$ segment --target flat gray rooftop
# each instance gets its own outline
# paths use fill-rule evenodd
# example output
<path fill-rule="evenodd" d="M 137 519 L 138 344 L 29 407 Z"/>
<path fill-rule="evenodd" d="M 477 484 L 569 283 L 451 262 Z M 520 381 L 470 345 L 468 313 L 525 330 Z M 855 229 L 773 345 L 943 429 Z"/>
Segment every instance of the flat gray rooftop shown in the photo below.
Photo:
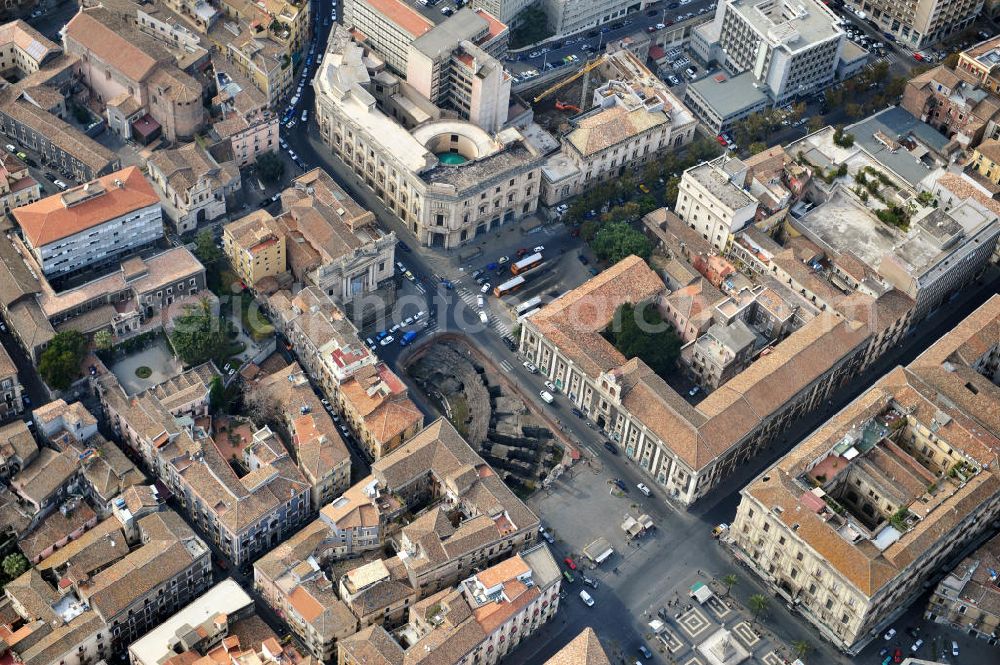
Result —
<path fill-rule="evenodd" d="M 691 168 L 687 173 L 732 210 L 739 210 L 754 204 L 755 200 L 748 194 L 734 184 L 722 170 L 723 166 L 716 166 L 719 160 L 712 162 L 707 162 Z"/>
<path fill-rule="evenodd" d="M 893 253 L 895 246 L 906 237 L 897 230 L 881 222 L 866 208 L 838 186 L 829 200 L 813 209 L 798 221 L 801 226 L 833 251 L 840 254 L 850 251 L 872 268 L 878 267 L 884 255 Z"/>
<path fill-rule="evenodd" d="M 921 182 L 938 174 L 940 169 L 935 158 L 943 155 L 948 138 L 900 107 L 892 107 L 845 128 L 845 132 L 852 134 L 857 144 L 914 188 L 918 188 Z M 902 143 L 911 141 L 919 145 L 912 151 L 904 147 L 893 151 L 875 137 L 878 132 L 891 139 Z"/>
<path fill-rule="evenodd" d="M 732 78 L 721 72 L 690 83 L 687 89 L 688 94 L 694 92 L 722 119 L 737 115 L 746 110 L 771 103 L 768 96 L 754 84 L 753 72 L 745 72 Z"/>
<path fill-rule="evenodd" d="M 781 45 L 791 51 L 801 50 L 843 34 L 836 22 L 836 16 L 817 0 L 737 0 L 730 5 L 775 46 Z"/>

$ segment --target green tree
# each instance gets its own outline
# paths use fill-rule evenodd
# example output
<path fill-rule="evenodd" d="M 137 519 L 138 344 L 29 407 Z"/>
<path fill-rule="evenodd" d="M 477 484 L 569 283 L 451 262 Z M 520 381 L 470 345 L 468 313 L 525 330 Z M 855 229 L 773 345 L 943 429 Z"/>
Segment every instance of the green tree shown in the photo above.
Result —
<path fill-rule="evenodd" d="M 811 644 L 803 640 L 797 640 L 792 643 L 792 645 L 799 659 L 803 658 L 811 652 L 812 648 Z"/>
<path fill-rule="evenodd" d="M 222 254 L 215 243 L 212 233 L 209 229 L 204 229 L 197 234 L 195 241 L 195 253 L 199 260 L 205 265 L 209 265 L 221 258 Z"/>
<path fill-rule="evenodd" d="M 957 66 L 959 59 L 959 52 L 952 52 L 944 59 L 943 64 L 950 69 L 954 70 Z"/>
<path fill-rule="evenodd" d="M 617 309 L 611 326 L 603 333 L 621 353 L 629 359 L 638 357 L 642 360 L 661 377 L 669 375 L 674 371 L 680 352 L 680 340 L 670 325 L 664 322 L 656 307 L 649 302 L 636 307 L 629 303 L 625 303 Z"/>
<path fill-rule="evenodd" d="M 13 579 L 18 577 L 22 574 L 27 571 L 29 567 L 29 563 L 25 556 L 19 552 L 15 552 L 5 556 L 2 562 L 2 567 L 4 572 L 8 578 Z"/>
<path fill-rule="evenodd" d="M 750 144 L 749 151 L 751 155 L 755 155 L 764 151 L 767 150 L 767 145 L 762 142 L 755 142 Z"/>
<path fill-rule="evenodd" d="M 664 201 L 666 206 L 672 208 L 675 206 L 679 193 L 680 177 L 674 176 L 668 180 L 665 186 Z"/>
<path fill-rule="evenodd" d="M 176 353 L 186 364 L 195 365 L 205 362 L 213 358 L 226 347 L 226 326 L 224 320 L 213 315 L 209 300 L 203 299 L 198 305 L 188 306 L 185 313 L 176 319 L 174 330 L 170 336 L 170 341 Z"/>
<path fill-rule="evenodd" d="M 65 390 L 78 378 L 82 375 L 81 364 L 86 351 L 86 339 L 83 334 L 75 330 L 67 330 L 56 334 L 42 353 L 38 365 L 40 374 L 49 386 L 58 390 Z"/>
<path fill-rule="evenodd" d="M 259 155 L 257 159 L 257 166 L 258 172 L 264 181 L 270 183 L 275 183 L 281 180 L 285 172 L 285 163 L 275 152 L 271 151 Z"/>
<path fill-rule="evenodd" d="M 653 248 L 652 244 L 646 236 L 624 221 L 617 221 L 604 224 L 596 234 L 590 245 L 598 257 L 614 264 L 629 256 L 634 254 L 648 260 Z"/>
<path fill-rule="evenodd" d="M 738 578 L 736 574 L 731 573 L 724 576 L 721 581 L 726 585 L 726 595 L 728 596 L 731 592 L 732 587 L 738 583 Z"/>
<path fill-rule="evenodd" d="M 105 328 L 96 332 L 93 339 L 96 347 L 101 350 L 110 350 L 114 344 L 114 339 L 113 335 L 109 329 Z"/>
<path fill-rule="evenodd" d="M 823 128 L 826 124 L 822 116 L 817 115 L 815 116 L 811 116 L 808 121 L 807 126 L 810 133 L 818 131 Z"/>
<path fill-rule="evenodd" d="M 547 14 L 537 4 L 523 10 L 519 17 L 519 22 L 510 30 L 510 47 L 515 49 L 540 42 L 555 33 L 549 28 Z"/>
<path fill-rule="evenodd" d="M 752 613 L 754 621 L 757 621 L 760 616 L 766 613 L 770 603 L 769 598 L 761 594 L 755 594 L 750 596 L 749 601 L 749 606 Z"/>
<path fill-rule="evenodd" d="M 210 383 L 210 405 L 213 412 L 217 412 L 224 411 L 227 405 L 226 391 L 222 381 L 221 377 L 216 375 L 212 379 Z"/>

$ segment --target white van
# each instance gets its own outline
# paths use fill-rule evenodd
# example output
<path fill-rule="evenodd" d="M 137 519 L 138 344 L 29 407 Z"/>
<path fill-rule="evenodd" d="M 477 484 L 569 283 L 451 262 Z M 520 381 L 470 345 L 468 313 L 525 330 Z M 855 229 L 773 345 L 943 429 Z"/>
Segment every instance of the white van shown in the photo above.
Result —
<path fill-rule="evenodd" d="M 589 607 L 593 607 L 595 603 L 594 599 L 585 591 L 581 590 L 579 594 L 582 601 Z"/>
<path fill-rule="evenodd" d="M 488 316 L 486 312 L 482 310 L 480 310 L 478 314 L 479 314 L 479 318 L 480 320 L 484 325 L 488 323 Z"/>
<path fill-rule="evenodd" d="M 549 404 L 553 403 L 554 399 L 553 395 L 547 391 L 541 390 L 539 394 L 542 400 Z"/>

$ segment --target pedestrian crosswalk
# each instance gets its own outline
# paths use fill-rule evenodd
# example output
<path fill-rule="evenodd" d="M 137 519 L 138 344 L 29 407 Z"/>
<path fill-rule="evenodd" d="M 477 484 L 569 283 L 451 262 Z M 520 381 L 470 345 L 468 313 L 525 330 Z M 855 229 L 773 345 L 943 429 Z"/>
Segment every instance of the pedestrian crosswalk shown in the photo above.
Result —
<path fill-rule="evenodd" d="M 512 365 L 509 361 L 505 360 L 500 363 L 500 367 L 506 372 L 510 372 L 514 369 Z"/>
<path fill-rule="evenodd" d="M 504 337 L 510 335 L 511 331 L 510 327 L 508 326 L 506 322 L 499 319 L 494 319 L 492 327 L 500 336 L 500 337 Z"/>
<path fill-rule="evenodd" d="M 458 291 L 460 297 L 468 306 L 472 307 L 476 306 L 476 294 L 475 294 L 468 290 L 463 288 Z"/>

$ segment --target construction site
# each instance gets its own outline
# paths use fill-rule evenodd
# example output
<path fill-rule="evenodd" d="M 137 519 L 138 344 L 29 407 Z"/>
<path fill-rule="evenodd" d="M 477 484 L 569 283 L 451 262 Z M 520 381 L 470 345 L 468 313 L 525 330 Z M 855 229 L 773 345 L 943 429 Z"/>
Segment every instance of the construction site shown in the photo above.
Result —
<path fill-rule="evenodd" d="M 591 107 L 594 90 L 608 80 L 600 73 L 600 66 L 608 56 L 601 55 L 591 60 L 575 71 L 570 72 L 556 81 L 544 83 L 523 91 L 521 95 L 533 108 L 535 121 L 548 132 L 558 135 L 571 128 L 568 119 Z"/>

